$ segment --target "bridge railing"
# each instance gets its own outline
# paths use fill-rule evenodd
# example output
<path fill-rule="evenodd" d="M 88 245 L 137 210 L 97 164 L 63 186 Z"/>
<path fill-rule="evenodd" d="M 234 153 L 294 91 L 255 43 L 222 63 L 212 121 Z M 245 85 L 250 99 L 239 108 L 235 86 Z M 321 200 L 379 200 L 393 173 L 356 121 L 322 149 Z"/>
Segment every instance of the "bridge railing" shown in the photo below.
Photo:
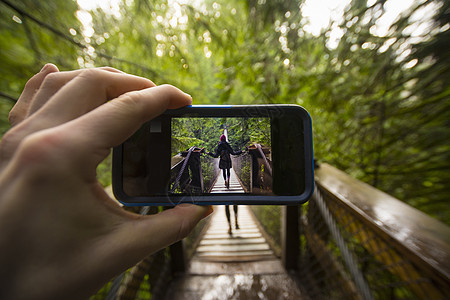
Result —
<path fill-rule="evenodd" d="M 177 191 L 182 192 L 193 193 L 204 192 L 206 193 L 210 191 L 216 179 L 219 172 L 218 161 L 213 158 L 203 154 L 202 152 L 202 148 L 192 147 L 188 150 L 183 152 L 179 155 L 174 157 L 172 160 L 174 162 L 171 168 L 171 177 L 169 183 L 169 188 L 171 192 Z"/>
<path fill-rule="evenodd" d="M 400 201 L 368 185 L 363 183 L 324 163 L 316 172 L 316 190 L 312 199 L 305 206 L 257 206 L 252 208 L 258 220 L 283 261 L 284 266 L 293 274 L 304 293 L 312 299 L 450 299 L 450 228 Z M 184 271 L 186 258 L 195 246 L 205 227 L 207 220 L 201 223 L 187 239 L 150 256 L 108 284 L 90 299 L 141 299 L 158 298 L 162 296 L 167 282 L 176 274 Z M 156 213 L 159 208 L 142 208 L 141 213 Z"/>
<path fill-rule="evenodd" d="M 368 185 L 363 183 L 324 163 L 316 172 L 316 182 L 317 188 L 312 199 L 302 207 L 252 207 L 263 227 L 269 232 L 275 232 L 273 240 L 278 241 L 284 265 L 295 273 L 301 288 L 313 299 L 450 299 L 450 228 L 400 201 Z M 266 224 L 276 218 L 280 219 L 280 230 L 274 230 L 273 225 Z"/>
<path fill-rule="evenodd" d="M 173 164 L 171 168 L 171 175 L 169 183 L 169 190 L 172 192 L 177 192 L 197 193 L 201 192 L 208 193 L 213 186 L 219 174 L 218 160 L 204 154 L 203 148 L 193 147 L 172 158 Z M 242 186 L 246 192 L 259 194 L 272 189 L 272 163 L 270 159 L 270 149 L 257 144 L 252 144 L 244 154 L 236 156 L 232 156 L 233 167 Z"/>
<path fill-rule="evenodd" d="M 238 156 L 232 156 L 232 164 L 238 178 L 246 192 L 259 194 L 272 189 L 272 163 L 270 159 L 270 149 L 262 146 L 259 144 L 253 144 L 248 148 L 248 152 Z"/>
<path fill-rule="evenodd" d="M 252 172 L 251 165 L 251 156 L 248 152 L 238 156 L 234 156 L 230 159 L 232 159 L 232 166 L 245 192 L 249 193 L 250 191 L 251 193 L 251 170 Z"/>

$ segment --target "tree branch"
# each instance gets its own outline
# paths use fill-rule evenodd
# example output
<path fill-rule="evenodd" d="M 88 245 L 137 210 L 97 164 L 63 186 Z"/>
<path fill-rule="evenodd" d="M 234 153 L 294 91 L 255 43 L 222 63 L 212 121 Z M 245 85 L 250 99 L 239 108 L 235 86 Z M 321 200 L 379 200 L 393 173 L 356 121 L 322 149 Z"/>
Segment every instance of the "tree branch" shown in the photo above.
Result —
<path fill-rule="evenodd" d="M 82 49 L 87 49 L 87 45 L 85 45 L 75 40 L 68 35 L 46 23 L 36 18 L 30 14 L 13 4 L 8 0 L 0 0 L 0 1 L 23 16 L 24 16 L 31 20 L 40 26 L 50 31 L 57 36 L 73 44 Z M 156 71 L 146 66 L 141 65 L 137 63 L 120 58 L 118 58 L 99 52 L 94 52 L 99 56 L 110 60 L 114 60 L 123 63 L 131 65 L 139 68 L 144 71 L 149 73 L 153 76 L 157 75 Z M 87 54 L 88 55 L 92 57 L 91 55 Z"/>
<path fill-rule="evenodd" d="M 0 97 L 4 98 L 10 101 L 15 103 L 17 100 L 16 98 L 6 94 L 0 91 Z"/>

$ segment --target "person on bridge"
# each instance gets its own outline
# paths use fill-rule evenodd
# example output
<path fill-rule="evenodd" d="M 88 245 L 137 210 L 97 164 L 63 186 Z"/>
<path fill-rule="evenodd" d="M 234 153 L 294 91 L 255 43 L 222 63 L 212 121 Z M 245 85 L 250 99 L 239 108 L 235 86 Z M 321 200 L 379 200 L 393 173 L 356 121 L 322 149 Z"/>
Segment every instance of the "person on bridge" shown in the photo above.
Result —
<path fill-rule="evenodd" d="M 111 148 L 120 144 L 128 138 L 144 123 L 163 113 L 168 108 L 174 109 L 191 104 L 192 98 L 175 87 L 167 85 L 156 86 L 152 81 L 111 68 L 100 68 L 61 72 L 53 64 L 48 64 L 27 82 L 22 93 L 9 115 L 12 127 L 3 137 L 0 144 L 0 299 L 87 299 L 109 280 L 137 263 L 147 256 L 187 236 L 200 220 L 212 212 L 212 207 L 183 204 L 155 215 L 143 216 L 126 211 L 104 191 L 96 176 L 97 166 L 109 155 Z"/>
<path fill-rule="evenodd" d="M 222 169 L 224 181 L 227 188 L 229 190 L 230 176 L 231 173 L 230 170 L 232 167 L 231 155 L 239 155 L 244 152 L 240 150 L 234 151 L 231 146 L 227 141 L 225 134 L 221 134 L 219 142 L 214 153 L 208 152 L 209 155 L 216 158 L 220 156 L 219 164 L 219 168 Z M 226 205 L 225 208 L 226 215 L 229 227 L 228 233 L 232 235 L 232 229 L 230 212 L 229 205 Z M 235 219 L 235 228 L 239 230 L 238 219 L 238 206 L 233 204 Z"/>
<path fill-rule="evenodd" d="M 213 156 L 211 157 L 217 158 L 220 156 L 219 164 L 219 168 L 222 169 L 224 181 L 227 188 L 229 188 L 230 170 L 232 167 L 232 163 L 230 154 L 233 155 L 239 155 L 243 153 L 243 151 L 239 150 L 235 152 L 227 141 L 226 135 L 222 134 L 219 142 L 214 153 L 208 151 L 208 155 Z"/>

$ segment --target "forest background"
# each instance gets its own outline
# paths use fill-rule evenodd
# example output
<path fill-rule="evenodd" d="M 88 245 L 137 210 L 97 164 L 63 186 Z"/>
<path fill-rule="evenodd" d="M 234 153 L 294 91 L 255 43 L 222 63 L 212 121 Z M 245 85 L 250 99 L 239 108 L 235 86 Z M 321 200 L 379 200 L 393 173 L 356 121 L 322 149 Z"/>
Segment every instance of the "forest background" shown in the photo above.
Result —
<path fill-rule="evenodd" d="M 198 118 L 173 118 L 171 126 L 172 135 L 171 140 L 171 150 L 173 156 L 183 151 L 187 151 L 191 147 L 205 148 L 205 151 L 215 153 L 221 136 L 226 128 L 229 143 L 234 151 L 244 150 L 244 148 L 256 143 L 260 144 L 266 147 L 271 147 L 271 135 L 270 118 Z"/>
<path fill-rule="evenodd" d="M 430 0 L 413 1 L 388 27 L 383 23 L 393 0 L 351 0 L 339 20 L 330 22 L 329 26 L 316 35 L 307 30 L 308 22 L 303 13 L 303 0 L 257 0 L 217 0 L 179 1 L 122 0 L 116 12 L 99 9 L 88 11 L 81 9 L 76 2 L 68 0 L 39 1 L 31 0 L 0 0 L 0 131 L 2 135 L 8 128 L 8 113 L 29 78 L 48 62 L 53 62 L 62 70 L 108 65 L 135 74 L 149 78 L 157 84 L 170 83 L 192 95 L 196 104 L 234 104 L 289 103 L 302 105 L 310 112 L 313 120 L 315 157 L 320 162 L 327 162 L 368 183 L 449 224 L 448 198 L 450 189 L 450 100 L 449 74 L 450 60 L 450 1 Z M 105 186 L 110 183 L 110 159 L 99 166 L 99 178 Z M 78 17 L 88 19 L 90 26 L 82 25 Z"/>

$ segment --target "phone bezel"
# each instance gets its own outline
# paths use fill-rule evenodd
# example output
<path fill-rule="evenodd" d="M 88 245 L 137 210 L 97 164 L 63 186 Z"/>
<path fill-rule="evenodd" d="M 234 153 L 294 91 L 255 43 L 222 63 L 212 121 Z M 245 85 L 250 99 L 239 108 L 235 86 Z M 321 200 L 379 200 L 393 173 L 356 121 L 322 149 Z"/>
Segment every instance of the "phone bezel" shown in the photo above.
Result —
<path fill-rule="evenodd" d="M 231 194 L 183 195 L 172 194 L 163 196 L 157 196 L 133 197 L 126 194 L 123 189 L 123 143 L 113 149 L 113 157 L 112 176 L 113 192 L 117 200 L 125 206 L 172 206 L 184 203 L 188 203 L 200 205 L 232 205 L 236 204 L 257 205 L 293 205 L 305 203 L 311 196 L 314 190 L 314 174 L 312 132 L 312 123 L 310 115 L 303 107 L 296 105 L 192 105 L 177 109 L 168 110 L 163 114 L 172 117 L 184 117 L 188 116 L 195 117 L 270 117 L 295 114 L 300 117 L 303 123 L 303 134 L 305 178 L 305 188 L 303 193 L 299 195 L 285 196 L 242 194 Z"/>

